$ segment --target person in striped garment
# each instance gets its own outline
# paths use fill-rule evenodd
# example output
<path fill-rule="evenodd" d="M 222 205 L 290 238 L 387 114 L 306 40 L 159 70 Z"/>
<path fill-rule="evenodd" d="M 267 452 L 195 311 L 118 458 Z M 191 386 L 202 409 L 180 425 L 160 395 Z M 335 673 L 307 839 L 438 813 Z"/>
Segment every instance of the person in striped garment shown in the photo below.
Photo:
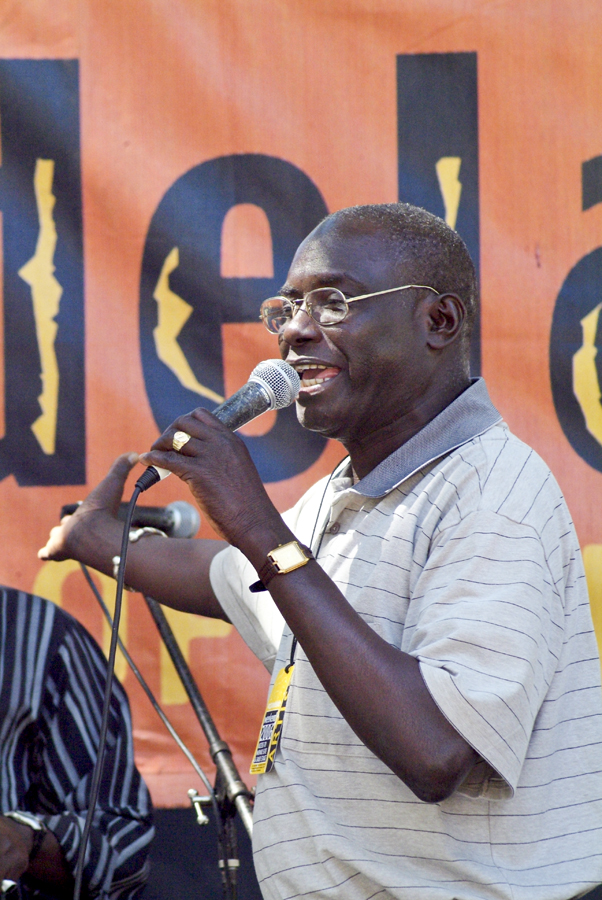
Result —
<path fill-rule="evenodd" d="M 87 810 L 87 800 L 94 763 L 107 673 L 106 658 L 81 623 L 49 601 L 5 586 L 0 589 L 0 878 L 19 883 L 12 891 L 22 898 L 66 898 L 73 895 L 74 872 Z M 130 713 L 127 698 L 119 683 L 115 681 L 109 720 L 106 757 L 97 808 L 94 814 L 82 884 L 84 896 L 101 900 L 125 900 L 136 896 L 148 878 L 148 852 L 153 833 L 150 795 L 134 763 Z"/>
<path fill-rule="evenodd" d="M 277 337 L 281 355 L 302 377 L 296 412 L 302 426 L 342 442 L 349 454 L 332 475 L 315 485 L 283 517 L 274 509 L 242 441 L 202 408 L 177 419 L 140 460 L 170 469 L 183 480 L 225 542 L 145 540 L 131 546 L 127 582 L 178 609 L 230 619 L 274 676 L 253 768 L 259 774 L 254 815 L 253 850 L 258 877 L 265 900 L 388 900 L 565 900 L 586 894 L 602 882 L 602 699 L 600 663 L 577 536 L 559 487 L 542 459 L 511 433 L 490 400 L 483 380 L 469 377 L 469 340 L 477 308 L 476 275 L 464 242 L 442 220 L 405 203 L 348 208 L 328 216 L 300 245 L 280 294 L 261 305 L 262 320 Z M 77 558 L 109 573 L 122 536 L 115 514 L 127 475 L 138 457 L 124 454 L 76 514 L 52 531 L 41 558 Z"/>

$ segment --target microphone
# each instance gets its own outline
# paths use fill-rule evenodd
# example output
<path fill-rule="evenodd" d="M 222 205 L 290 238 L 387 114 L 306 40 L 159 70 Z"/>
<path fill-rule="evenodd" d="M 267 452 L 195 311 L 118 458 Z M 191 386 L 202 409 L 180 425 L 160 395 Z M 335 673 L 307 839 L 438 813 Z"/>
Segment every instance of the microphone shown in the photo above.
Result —
<path fill-rule="evenodd" d="M 164 507 L 156 507 L 146 506 L 136 507 L 132 517 L 131 528 L 153 527 L 165 532 L 170 538 L 189 538 L 195 536 L 200 526 L 200 515 L 195 506 L 184 501 L 175 501 Z M 73 514 L 81 503 L 65 504 L 61 509 L 61 517 Z M 129 503 L 120 503 L 117 518 L 121 521 L 125 521 Z"/>
<path fill-rule="evenodd" d="M 215 409 L 213 413 L 228 429 L 235 431 L 268 410 L 286 408 L 294 402 L 300 389 L 300 377 L 294 368 L 280 358 L 262 361 L 253 370 L 247 383 Z M 141 492 L 147 489 L 170 474 L 169 470 L 150 465 L 136 483 Z"/>
<path fill-rule="evenodd" d="M 213 413 L 229 430 L 235 431 L 265 412 L 274 409 L 282 409 L 292 404 L 296 398 L 300 388 L 300 377 L 294 368 L 280 358 L 260 362 L 252 372 L 247 383 L 215 409 Z"/>

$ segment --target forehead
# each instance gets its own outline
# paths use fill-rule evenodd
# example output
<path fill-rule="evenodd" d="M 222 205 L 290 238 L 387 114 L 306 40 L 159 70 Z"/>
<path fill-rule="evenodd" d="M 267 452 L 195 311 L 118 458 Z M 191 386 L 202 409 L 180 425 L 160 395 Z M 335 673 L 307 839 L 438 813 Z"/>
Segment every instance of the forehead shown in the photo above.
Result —
<path fill-rule="evenodd" d="M 346 283 L 364 290 L 376 290 L 394 285 L 399 277 L 400 266 L 395 260 L 396 255 L 391 244 L 377 232 L 343 230 L 328 222 L 315 229 L 299 246 L 288 273 L 286 287 L 296 292 L 303 293 L 321 284 L 336 286 Z"/>

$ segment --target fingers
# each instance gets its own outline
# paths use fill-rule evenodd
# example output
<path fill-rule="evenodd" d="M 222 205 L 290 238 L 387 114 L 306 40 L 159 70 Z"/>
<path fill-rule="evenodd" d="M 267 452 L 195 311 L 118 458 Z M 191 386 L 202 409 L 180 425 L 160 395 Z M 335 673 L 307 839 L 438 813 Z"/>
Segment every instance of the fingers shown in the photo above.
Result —
<path fill-rule="evenodd" d="M 106 509 L 116 516 L 127 478 L 132 468 L 139 460 L 139 455 L 135 453 L 127 453 L 119 456 L 113 463 L 104 479 L 94 488 L 78 508 L 74 515 L 80 518 L 93 509 Z"/>
<path fill-rule="evenodd" d="M 88 515 L 99 516 L 110 522 L 115 521 L 126 480 L 132 468 L 139 460 L 138 453 L 127 453 L 119 456 L 112 465 L 107 475 L 78 507 L 73 515 L 63 517 L 61 524 L 51 529 L 46 545 L 38 550 L 38 559 L 59 561 L 73 557 L 74 537 L 85 529 Z"/>
<path fill-rule="evenodd" d="M 221 435 L 231 439 L 232 433 L 208 411 L 201 407 L 175 420 L 152 445 L 151 451 L 141 454 L 138 460 L 145 465 L 152 465 L 165 468 L 177 475 L 182 476 L 188 469 L 187 462 L 201 455 L 204 449 Z"/>
<path fill-rule="evenodd" d="M 110 493 L 115 495 L 119 494 L 117 502 L 121 499 L 127 478 L 131 471 L 138 461 L 140 457 L 137 453 L 122 453 L 115 461 L 101 482 L 92 492 L 90 496 Z"/>
<path fill-rule="evenodd" d="M 227 430 L 221 422 L 206 409 L 200 407 L 175 420 L 153 444 L 151 450 L 174 451 L 179 445 L 182 449 L 186 444 L 184 439 L 186 435 L 201 440 L 209 438 L 221 430 Z"/>
<path fill-rule="evenodd" d="M 184 447 L 181 451 L 169 450 L 171 451 L 153 450 L 140 455 L 140 462 L 147 466 L 153 466 L 166 469 L 179 476 L 188 471 L 190 461 L 199 455 L 192 452 L 184 453 Z"/>
<path fill-rule="evenodd" d="M 65 521 L 71 517 L 64 517 L 60 526 L 56 526 L 51 529 L 48 539 L 47 544 L 38 551 L 37 555 L 39 559 L 44 560 L 55 559 L 62 549 L 63 543 L 63 531 Z"/>

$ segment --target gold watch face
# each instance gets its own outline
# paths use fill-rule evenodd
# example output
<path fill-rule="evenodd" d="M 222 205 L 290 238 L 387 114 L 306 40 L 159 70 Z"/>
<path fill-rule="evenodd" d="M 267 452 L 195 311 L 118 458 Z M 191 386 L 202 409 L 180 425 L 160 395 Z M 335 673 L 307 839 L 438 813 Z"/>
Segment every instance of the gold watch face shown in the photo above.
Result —
<path fill-rule="evenodd" d="M 269 556 L 278 568 L 280 574 L 285 573 L 303 565 L 308 561 L 308 557 L 295 540 L 283 545 L 272 551 Z"/>

